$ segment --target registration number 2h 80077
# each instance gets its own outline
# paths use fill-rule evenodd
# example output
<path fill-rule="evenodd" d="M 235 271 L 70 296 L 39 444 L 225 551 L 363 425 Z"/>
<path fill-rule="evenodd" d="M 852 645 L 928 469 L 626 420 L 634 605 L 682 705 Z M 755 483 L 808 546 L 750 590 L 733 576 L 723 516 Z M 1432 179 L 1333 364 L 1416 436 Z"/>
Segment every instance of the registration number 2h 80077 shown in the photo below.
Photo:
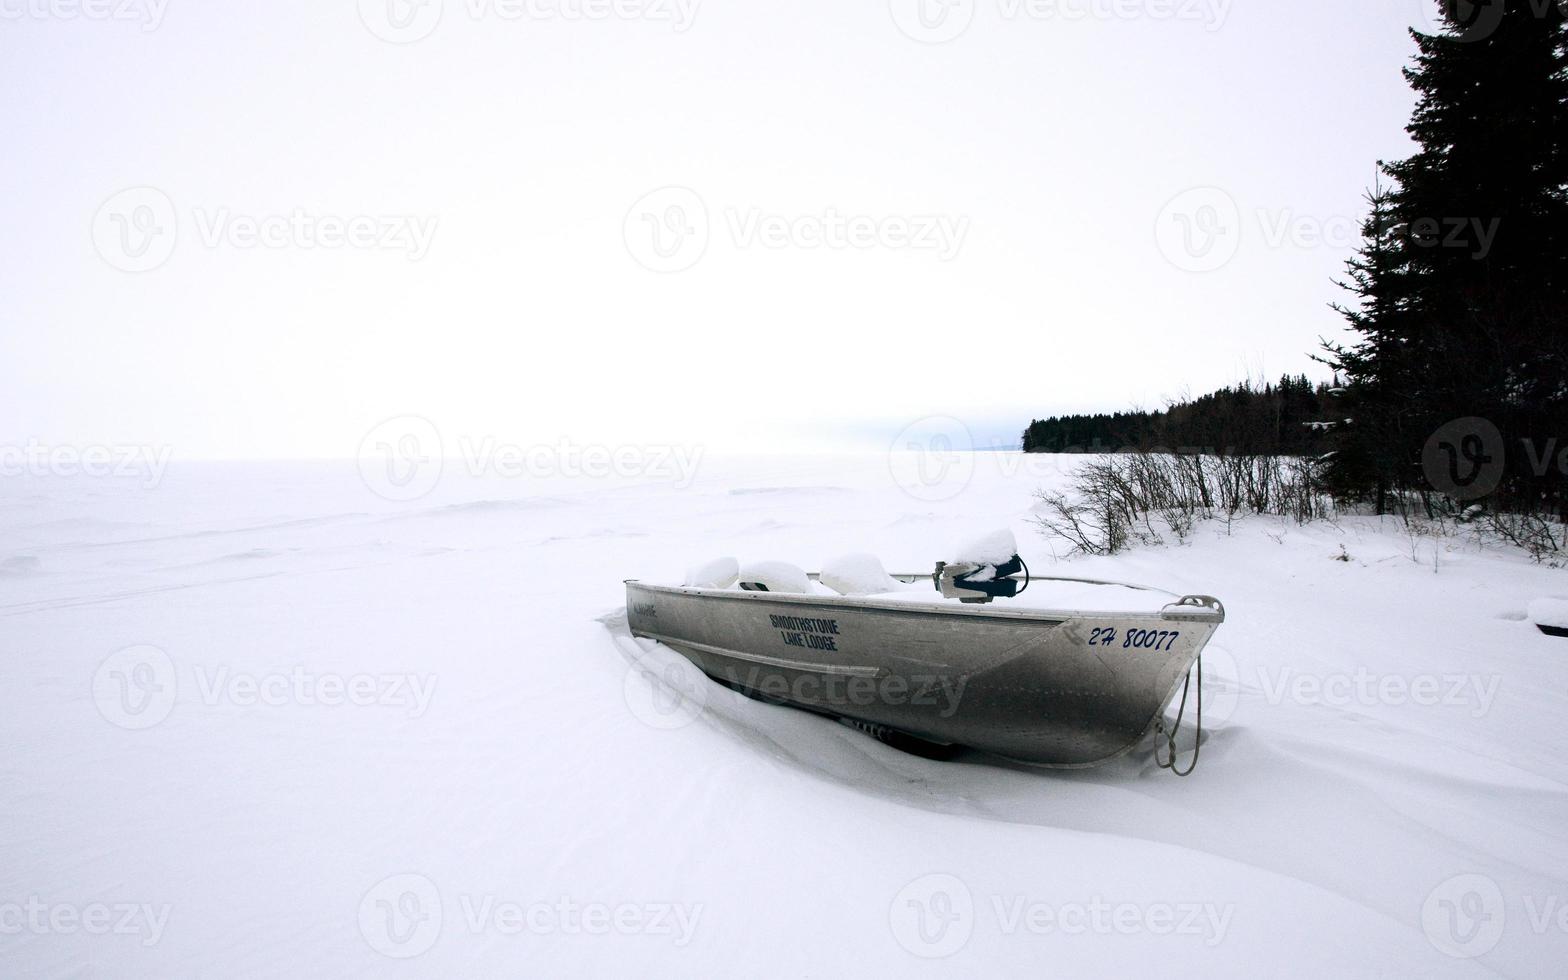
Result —
<path fill-rule="evenodd" d="M 1180 635 L 1179 631 L 1164 630 L 1130 629 L 1119 636 L 1116 627 L 1093 628 L 1088 643 L 1092 646 L 1115 646 L 1120 637 L 1120 647 L 1124 649 L 1170 650 Z"/>

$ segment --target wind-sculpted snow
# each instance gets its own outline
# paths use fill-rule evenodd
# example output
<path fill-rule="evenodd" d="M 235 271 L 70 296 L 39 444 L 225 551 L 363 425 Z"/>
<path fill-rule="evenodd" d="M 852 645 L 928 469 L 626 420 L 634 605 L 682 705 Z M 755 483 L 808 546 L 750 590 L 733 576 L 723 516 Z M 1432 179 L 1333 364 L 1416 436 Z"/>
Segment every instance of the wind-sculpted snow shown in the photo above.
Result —
<path fill-rule="evenodd" d="M 1061 483 L 1062 461 L 982 453 L 960 493 L 910 496 L 882 458 L 706 459 L 694 486 L 446 479 L 426 498 L 399 504 L 376 497 L 349 466 L 179 466 L 155 489 L 78 479 L 0 483 L 0 828 L 0 972 L 21 976 L 354 975 L 934 975 L 1545 976 L 1568 957 L 1568 772 L 1562 730 L 1568 711 L 1568 640 L 1543 635 L 1524 614 L 1534 599 L 1565 594 L 1560 572 L 1464 539 L 1412 539 L 1400 525 L 1360 517 L 1308 528 L 1268 521 L 1200 526 L 1189 544 L 1057 565 L 1028 520 L 1034 488 Z M 681 656 L 625 631 L 623 579 L 673 580 L 719 554 L 817 568 L 838 554 L 868 552 L 893 572 L 926 571 L 957 542 L 1006 525 L 1035 573 L 1115 579 L 1222 597 L 1229 616 L 1205 655 L 1205 739 L 1198 771 L 1185 781 L 1155 767 L 1152 742 L 1097 770 L 1045 771 L 970 752 L 944 763 L 902 754 L 830 719 L 747 699 L 698 675 Z M 731 495 L 730 489 L 792 486 L 803 492 Z M 1191 706 L 1179 745 L 1190 752 Z"/>

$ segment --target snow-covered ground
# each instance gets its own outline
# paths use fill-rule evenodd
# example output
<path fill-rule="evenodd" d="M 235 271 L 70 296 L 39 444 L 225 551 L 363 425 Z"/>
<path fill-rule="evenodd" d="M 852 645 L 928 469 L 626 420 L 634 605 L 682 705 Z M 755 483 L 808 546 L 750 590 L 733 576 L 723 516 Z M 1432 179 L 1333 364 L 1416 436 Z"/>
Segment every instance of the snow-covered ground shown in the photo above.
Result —
<path fill-rule="evenodd" d="M 1205 657 L 1207 738 L 1196 775 L 1182 781 L 1155 767 L 1149 747 L 1099 770 L 1052 773 L 973 756 L 945 764 L 902 755 L 838 724 L 709 689 L 678 701 L 615 626 L 624 577 L 665 578 L 712 556 L 786 560 L 812 569 L 842 552 L 874 551 L 891 571 L 926 570 L 959 540 L 1010 525 L 1036 572 L 1051 568 L 1051 547 L 1028 524 L 1033 489 L 1062 482 L 1064 460 L 995 452 L 936 476 L 888 456 L 703 458 L 693 480 L 472 477 L 449 468 L 426 497 L 388 501 L 354 464 L 174 464 L 154 488 L 129 477 L 20 476 L 0 480 L 0 973 L 10 976 L 961 975 L 1361 976 L 1560 975 L 1568 950 L 1568 647 L 1525 620 L 1531 600 L 1568 593 L 1567 574 L 1461 541 L 1419 541 L 1368 518 L 1306 528 L 1264 520 L 1201 527 L 1191 542 L 1056 568 L 1222 596 L 1230 614 Z"/>

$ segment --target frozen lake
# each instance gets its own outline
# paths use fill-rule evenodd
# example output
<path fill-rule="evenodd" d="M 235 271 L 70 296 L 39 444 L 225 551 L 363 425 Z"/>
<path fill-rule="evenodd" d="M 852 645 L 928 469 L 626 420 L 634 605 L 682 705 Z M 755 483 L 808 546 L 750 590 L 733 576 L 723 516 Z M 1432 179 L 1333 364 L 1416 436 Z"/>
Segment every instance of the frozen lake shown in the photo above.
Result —
<path fill-rule="evenodd" d="M 1568 641 L 1542 636 L 1524 616 L 1531 599 L 1568 593 L 1562 573 L 1458 538 L 1436 543 L 1367 517 L 1304 528 L 1268 520 L 1202 525 L 1189 543 L 1061 564 L 1028 521 L 1035 488 L 1060 485 L 1072 459 L 988 452 L 935 476 L 883 455 L 675 459 L 657 477 L 471 473 L 451 464 L 415 499 L 348 464 L 172 464 L 155 485 L 136 477 L 12 477 L 0 482 L 0 786 L 0 972 L 17 976 L 721 975 L 1159 975 L 1542 976 L 1568 963 Z M 842 552 L 873 551 L 891 571 L 925 571 L 960 539 L 1010 526 L 1034 571 L 1115 578 L 1222 597 L 1230 613 L 1206 655 L 1205 745 L 1197 774 L 1183 781 L 1155 768 L 1151 744 L 1099 770 L 1042 772 L 974 755 L 943 763 L 903 755 L 833 722 L 711 690 L 680 700 L 641 669 L 614 627 L 625 578 L 667 578 L 713 556 L 778 559 L 813 569 Z"/>

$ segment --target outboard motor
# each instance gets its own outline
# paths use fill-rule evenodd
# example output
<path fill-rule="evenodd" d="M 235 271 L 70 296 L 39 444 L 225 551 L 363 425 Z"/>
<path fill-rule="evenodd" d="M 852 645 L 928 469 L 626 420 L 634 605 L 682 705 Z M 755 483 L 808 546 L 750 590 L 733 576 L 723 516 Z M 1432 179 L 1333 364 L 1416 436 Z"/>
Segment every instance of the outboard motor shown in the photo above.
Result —
<path fill-rule="evenodd" d="M 988 603 L 998 597 L 1013 598 L 1027 587 L 1027 569 L 1019 555 L 1015 554 L 1010 559 L 997 564 L 968 562 L 937 562 L 933 576 L 936 588 L 944 597 L 957 598 L 964 603 Z M 1025 576 L 1022 589 L 1018 579 L 1013 577 L 1021 573 Z"/>

